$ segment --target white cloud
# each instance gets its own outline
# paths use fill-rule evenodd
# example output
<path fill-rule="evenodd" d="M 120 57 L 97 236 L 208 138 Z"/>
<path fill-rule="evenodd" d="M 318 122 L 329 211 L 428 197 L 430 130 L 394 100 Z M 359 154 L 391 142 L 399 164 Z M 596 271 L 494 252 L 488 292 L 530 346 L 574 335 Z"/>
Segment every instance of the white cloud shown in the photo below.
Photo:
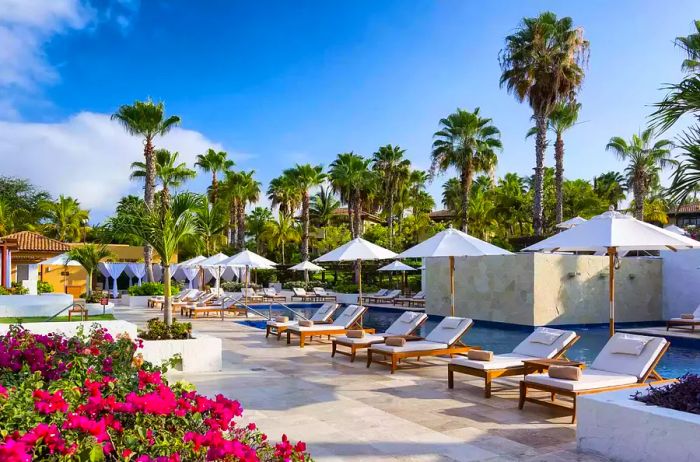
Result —
<path fill-rule="evenodd" d="M 124 195 L 131 193 L 140 194 L 140 186 L 129 180 L 131 161 L 142 160 L 143 145 L 141 139 L 127 134 L 120 125 L 110 119 L 109 115 L 87 112 L 82 112 L 62 122 L 54 123 L 0 122 L 0 158 L 3 166 L 1 174 L 27 178 L 37 186 L 46 190 L 54 196 L 61 194 L 74 196 L 95 215 L 102 216 L 113 211 L 117 201 Z M 192 166 L 197 154 L 205 152 L 207 148 L 224 149 L 221 145 L 208 139 L 202 133 L 177 127 L 161 139 L 156 140 L 157 147 L 179 152 L 182 160 Z"/>

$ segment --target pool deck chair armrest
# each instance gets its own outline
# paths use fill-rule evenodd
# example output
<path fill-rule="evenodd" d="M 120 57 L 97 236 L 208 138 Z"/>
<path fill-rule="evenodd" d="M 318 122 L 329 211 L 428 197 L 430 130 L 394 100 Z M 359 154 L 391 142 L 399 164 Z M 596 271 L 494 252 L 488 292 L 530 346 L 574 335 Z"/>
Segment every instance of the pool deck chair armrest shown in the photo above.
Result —
<path fill-rule="evenodd" d="M 559 338 L 551 345 L 530 345 L 531 334 L 516 348 L 517 352 L 495 355 L 491 361 L 476 361 L 463 357 L 453 358 L 448 365 L 448 389 L 454 389 L 454 373 L 460 373 L 484 379 L 484 398 L 490 398 L 492 393 L 492 381 L 497 378 L 525 375 L 525 367 L 522 361 L 542 358 L 551 359 L 566 359 L 566 353 L 580 338 L 574 331 L 562 331 Z M 555 331 L 553 328 L 548 331 Z M 533 351 L 528 351 L 529 347 Z"/>
<path fill-rule="evenodd" d="M 519 408 L 523 409 L 525 401 L 549 407 L 566 410 L 572 417 L 572 423 L 576 422 L 576 403 L 579 396 L 623 389 L 644 387 L 650 385 L 660 385 L 674 381 L 665 379 L 656 372 L 655 368 L 670 346 L 670 342 L 661 337 L 650 337 L 616 333 L 607 343 L 588 369 L 583 370 L 580 380 L 576 381 L 552 378 L 545 374 L 534 374 L 526 375 L 520 384 Z M 639 355 L 615 353 L 614 344 L 621 336 L 630 336 L 647 342 Z M 529 389 L 547 393 L 546 397 L 536 397 L 528 396 Z M 556 400 L 557 395 L 571 398 L 570 405 L 568 401 Z"/>
<path fill-rule="evenodd" d="M 401 361 L 410 358 L 416 358 L 438 356 L 448 356 L 452 357 L 457 354 L 462 354 L 474 349 L 481 349 L 480 347 L 464 345 L 460 340 L 471 328 L 474 323 L 470 318 L 446 317 L 422 340 L 406 342 L 403 347 L 388 346 L 384 344 L 373 345 L 368 349 L 367 358 L 367 368 L 374 362 L 390 366 L 391 373 L 393 374 Z M 382 356 L 385 360 L 375 360 L 376 356 Z"/>

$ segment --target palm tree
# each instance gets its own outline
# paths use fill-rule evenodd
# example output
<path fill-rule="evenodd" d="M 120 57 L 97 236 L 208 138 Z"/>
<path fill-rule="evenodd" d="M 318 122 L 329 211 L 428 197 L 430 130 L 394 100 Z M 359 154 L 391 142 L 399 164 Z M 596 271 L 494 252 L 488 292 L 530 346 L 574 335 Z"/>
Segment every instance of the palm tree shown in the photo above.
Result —
<path fill-rule="evenodd" d="M 211 203 L 216 203 L 218 196 L 218 182 L 217 173 L 226 171 L 233 167 L 235 163 L 227 158 L 228 154 L 224 151 L 216 151 L 210 148 L 206 153 L 197 155 L 197 159 L 195 166 L 206 172 L 210 172 L 212 176 L 212 180 L 210 190 Z"/>
<path fill-rule="evenodd" d="M 563 208 L 563 196 L 564 166 L 563 162 L 564 156 L 564 148 L 563 133 L 571 128 L 576 124 L 581 104 L 574 101 L 560 101 L 555 104 L 547 119 L 547 127 L 555 136 L 555 192 L 556 196 L 555 215 L 555 220 L 558 224 L 564 220 Z M 537 127 L 533 127 L 527 132 L 527 138 L 537 134 Z"/>
<path fill-rule="evenodd" d="M 272 221 L 268 222 L 262 235 L 262 238 L 267 241 L 270 250 L 280 249 L 281 253 L 281 264 L 285 265 L 285 248 L 286 244 L 300 241 L 299 232 L 295 227 L 293 218 L 280 212 L 279 212 L 277 221 Z"/>
<path fill-rule="evenodd" d="M 145 204 L 150 208 L 154 206 L 156 171 L 154 155 L 154 141 L 157 136 L 163 136 L 176 126 L 180 124 L 181 120 L 178 116 L 165 117 L 165 108 L 163 102 L 155 103 L 149 99 L 145 101 L 135 101 L 133 105 L 122 105 L 110 118 L 119 122 L 130 135 L 143 137 L 144 141 L 144 154 L 146 170 L 144 193 Z M 153 281 L 152 260 L 152 249 L 147 245 L 144 249 L 144 258 L 148 281 Z"/>
<path fill-rule="evenodd" d="M 499 181 L 494 193 L 494 201 L 496 205 L 496 214 L 499 218 L 500 222 L 508 226 L 508 231 L 511 235 L 515 234 L 516 224 L 520 236 L 525 234 L 529 213 L 527 211 L 527 196 L 526 179 L 514 173 L 506 173 Z"/>
<path fill-rule="evenodd" d="M 625 172 L 628 185 L 633 191 L 635 210 L 635 217 L 639 220 L 644 220 L 644 202 L 651 186 L 658 181 L 659 171 L 666 166 L 673 163 L 670 155 L 673 145 L 671 141 L 665 139 L 655 140 L 655 133 L 651 127 L 638 134 L 634 134 L 629 142 L 620 137 L 612 137 L 605 149 L 614 152 L 620 160 L 628 162 Z"/>
<path fill-rule="evenodd" d="M 316 226 L 325 227 L 331 223 L 335 210 L 339 208 L 340 204 L 332 190 L 326 187 L 321 186 L 319 192 L 310 198 L 310 210 L 309 212 L 311 220 Z"/>
<path fill-rule="evenodd" d="M 494 232 L 499 223 L 494 219 L 495 206 L 494 202 L 488 196 L 487 192 L 481 188 L 474 191 L 469 204 L 469 219 L 472 224 L 471 231 L 474 236 L 480 239 L 487 239 L 493 236 Z"/>
<path fill-rule="evenodd" d="M 59 240 L 66 242 L 76 242 L 82 239 L 89 216 L 89 212 L 80 208 L 80 203 L 75 199 L 71 197 L 60 195 L 56 202 L 50 201 L 45 201 L 41 205 L 45 217 L 46 223 L 42 226 L 46 234 Z"/>
<path fill-rule="evenodd" d="M 193 170 L 189 169 L 185 163 L 177 163 L 179 154 L 178 152 L 172 153 L 165 149 L 158 149 L 154 151 L 155 156 L 156 176 L 156 180 L 162 185 L 161 196 L 161 204 L 163 211 L 169 207 L 171 188 L 176 188 L 182 185 L 186 180 L 194 178 L 197 173 Z M 132 171 L 130 179 L 141 179 L 147 177 L 147 168 L 144 162 L 133 162 L 131 166 Z"/>
<path fill-rule="evenodd" d="M 459 180 L 456 178 L 450 178 L 442 185 L 442 203 L 445 208 L 453 212 L 453 216 L 463 216 L 463 211 L 464 207 L 463 204 L 462 189 Z"/>
<path fill-rule="evenodd" d="M 673 175 L 672 183 L 668 190 L 668 194 L 670 198 L 675 204 L 679 205 L 685 202 L 691 195 L 696 196 L 700 187 L 700 128 L 696 127 L 690 127 L 686 133 L 681 137 L 679 147 L 683 151 L 682 159 Z"/>
<path fill-rule="evenodd" d="M 410 161 L 404 158 L 405 150 L 397 146 L 393 146 L 391 144 L 381 147 L 372 155 L 373 169 L 378 173 L 383 197 L 383 202 L 382 207 L 387 218 L 387 222 L 389 233 L 389 247 L 392 247 L 394 231 L 393 226 L 395 212 L 394 207 L 396 196 L 398 195 L 401 183 L 406 181 L 410 174 Z"/>
<path fill-rule="evenodd" d="M 238 238 L 237 247 L 239 251 L 245 249 L 245 233 L 246 235 L 245 208 L 250 204 L 256 203 L 259 200 L 261 192 L 261 183 L 254 179 L 255 170 L 241 172 L 239 190 L 239 206 L 237 218 L 237 234 Z"/>
<path fill-rule="evenodd" d="M 3 198 L 0 198 L 0 237 L 14 232 L 15 228 L 15 223 L 16 209 L 10 205 L 8 201 Z"/>
<path fill-rule="evenodd" d="M 452 167 L 456 168 L 460 175 L 461 199 L 460 219 L 462 231 L 467 232 L 469 194 L 474 174 L 480 172 L 490 172 L 495 168 L 497 161 L 496 151 L 501 149 L 500 132 L 492 123 L 490 118 L 481 118 L 478 107 L 472 113 L 458 108 L 457 111 L 440 120 L 441 129 L 435 133 L 434 138 L 430 174 L 433 178 L 436 172 L 443 172 Z"/>
<path fill-rule="evenodd" d="M 326 178 L 322 165 L 313 166 L 309 164 L 300 165 L 298 163 L 294 168 L 286 170 L 283 174 L 290 177 L 295 185 L 297 193 L 301 198 L 301 215 L 302 225 L 301 248 L 301 258 L 304 262 L 309 259 L 309 239 L 310 217 L 310 189 L 320 186 Z M 305 278 L 308 283 L 308 273 L 305 271 Z"/>
<path fill-rule="evenodd" d="M 256 253 L 261 253 L 261 247 L 262 235 L 269 221 L 273 221 L 272 213 L 269 208 L 261 207 L 255 207 L 250 213 L 247 218 L 247 226 L 248 232 L 253 238 L 255 242 Z"/>
<path fill-rule="evenodd" d="M 291 216 L 299 206 L 299 196 L 297 186 L 294 180 L 290 175 L 284 173 L 278 177 L 272 179 L 269 184 L 267 192 L 268 199 L 270 199 L 272 207 L 278 207 L 280 212 L 287 216 Z"/>
<path fill-rule="evenodd" d="M 86 298 L 90 296 L 92 292 L 92 280 L 94 272 L 97 268 L 100 261 L 107 258 L 111 258 L 113 255 L 108 249 L 105 244 L 83 244 L 85 245 L 71 249 L 68 253 L 68 259 L 78 261 L 87 273 L 86 288 Z"/>
<path fill-rule="evenodd" d="M 329 173 L 329 177 L 334 191 L 340 195 L 342 201 L 346 203 L 348 207 L 348 213 L 352 238 L 361 237 L 362 233 L 363 211 L 363 199 L 366 199 L 373 185 L 374 179 L 369 169 L 370 160 L 351 152 L 339 154 L 330 166 Z"/>
<path fill-rule="evenodd" d="M 613 171 L 609 171 L 594 178 L 594 183 L 593 187 L 596 194 L 607 202 L 607 205 L 614 205 L 617 209 L 620 202 L 625 199 L 627 190 L 625 178 L 621 173 Z"/>
<path fill-rule="evenodd" d="M 543 173 L 546 144 L 547 119 L 558 102 L 573 100 L 583 81 L 584 75 L 583 66 L 587 63 L 589 43 L 583 36 L 583 29 L 573 27 L 573 20 L 567 16 L 559 20 L 553 12 L 545 12 L 534 18 L 524 18 L 517 31 L 506 37 L 504 49 L 500 51 L 499 59 L 502 71 L 500 83 L 521 102 L 527 101 L 533 112 L 537 130 L 536 143 L 536 159 L 533 210 L 533 225 L 536 236 L 541 236 L 543 232 Z"/>
<path fill-rule="evenodd" d="M 228 220 L 227 213 L 222 203 L 210 203 L 205 196 L 202 196 L 198 202 L 198 206 L 194 209 L 196 224 L 199 231 L 199 236 L 203 249 L 205 255 L 210 256 L 217 252 L 218 248 L 226 242 L 226 237 L 224 234 Z"/>
<path fill-rule="evenodd" d="M 176 253 L 181 242 L 185 239 L 196 236 L 199 232 L 195 212 L 199 202 L 198 196 L 190 193 L 181 193 L 172 197 L 171 206 L 165 210 L 160 210 L 161 207 L 145 208 L 135 214 L 116 218 L 112 225 L 123 232 L 134 235 L 154 248 L 163 263 L 163 276 L 165 300 L 164 313 L 164 320 L 167 325 L 172 325 L 172 311 L 170 306 L 171 285 L 170 262 Z"/>

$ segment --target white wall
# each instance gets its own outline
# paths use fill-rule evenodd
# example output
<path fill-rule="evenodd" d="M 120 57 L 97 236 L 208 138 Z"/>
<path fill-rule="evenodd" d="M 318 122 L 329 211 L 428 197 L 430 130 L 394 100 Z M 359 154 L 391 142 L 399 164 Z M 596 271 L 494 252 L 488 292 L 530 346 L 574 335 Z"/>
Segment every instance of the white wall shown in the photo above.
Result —
<path fill-rule="evenodd" d="M 700 250 L 684 250 L 675 252 L 671 251 L 662 251 L 661 256 L 663 260 L 663 310 L 664 318 L 678 317 L 682 313 L 692 313 L 700 303 L 700 257 Z"/>
<path fill-rule="evenodd" d="M 60 333 L 67 336 L 72 336 L 76 334 L 79 326 L 83 327 L 85 334 L 89 333 L 91 327 L 95 324 L 97 324 L 106 329 L 113 336 L 123 333 L 128 333 L 131 338 L 137 338 L 137 325 L 126 321 L 114 320 L 112 321 L 94 321 L 72 322 L 54 322 L 28 323 L 23 325 L 23 327 L 33 333 L 43 335 L 51 333 Z M 0 324 L 0 334 L 4 334 L 9 330 L 10 324 Z"/>
<path fill-rule="evenodd" d="M 40 295 L 0 295 L 0 317 L 48 317 L 53 315 L 73 302 L 73 296 L 68 294 L 44 294 Z"/>

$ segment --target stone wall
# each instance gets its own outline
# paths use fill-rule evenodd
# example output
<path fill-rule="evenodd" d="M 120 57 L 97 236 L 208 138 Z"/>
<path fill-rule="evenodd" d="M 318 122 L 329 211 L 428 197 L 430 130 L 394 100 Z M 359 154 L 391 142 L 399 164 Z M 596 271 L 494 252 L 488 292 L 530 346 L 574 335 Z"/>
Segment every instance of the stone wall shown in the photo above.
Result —
<path fill-rule="evenodd" d="M 608 257 L 563 255 L 534 253 L 508 256 L 464 257 L 455 259 L 456 314 L 476 319 L 527 325 L 608 323 Z M 619 322 L 662 320 L 661 271 L 661 260 L 650 258 L 623 258 L 621 267 L 616 273 L 617 306 L 616 318 Z M 426 259 L 426 304 L 429 314 L 449 314 L 449 271 L 447 258 Z"/>
<path fill-rule="evenodd" d="M 660 252 L 663 259 L 663 309 L 664 319 L 679 317 L 681 313 L 692 313 L 700 303 L 700 250 L 683 250 L 678 252 L 668 251 Z"/>

